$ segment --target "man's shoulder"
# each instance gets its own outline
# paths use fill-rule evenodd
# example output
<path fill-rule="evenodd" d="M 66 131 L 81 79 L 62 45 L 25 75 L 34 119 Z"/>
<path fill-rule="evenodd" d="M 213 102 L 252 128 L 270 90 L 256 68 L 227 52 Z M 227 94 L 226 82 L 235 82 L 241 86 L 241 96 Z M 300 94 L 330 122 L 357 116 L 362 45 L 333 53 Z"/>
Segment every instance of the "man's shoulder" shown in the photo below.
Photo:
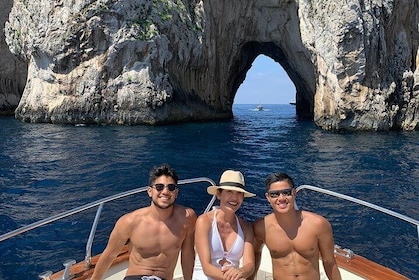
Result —
<path fill-rule="evenodd" d="M 149 211 L 149 207 L 144 207 L 132 211 L 121 216 L 119 220 L 131 220 L 140 217 L 145 216 L 147 215 Z"/>
<path fill-rule="evenodd" d="M 263 221 L 271 219 L 275 217 L 275 214 L 273 213 L 268 213 L 270 214 L 266 214 L 266 215 L 259 218 L 257 220 Z"/>
<path fill-rule="evenodd" d="M 179 214 L 179 215 L 184 216 L 188 218 L 189 217 L 195 217 L 196 219 L 196 214 L 193 208 L 185 206 L 179 204 L 175 204 L 174 207 L 174 211 Z"/>
<path fill-rule="evenodd" d="M 268 215 L 266 216 L 260 217 L 255 220 L 252 224 L 252 228 L 254 232 L 254 234 L 255 240 L 261 244 L 264 243 L 265 236 L 266 230 L 266 225 L 265 220 Z"/>
<path fill-rule="evenodd" d="M 179 204 L 174 204 L 173 207 L 174 205 L 174 209 L 184 211 L 195 211 L 190 207 L 189 207 Z"/>
<path fill-rule="evenodd" d="M 322 225 L 326 223 L 327 224 L 329 223 L 327 219 L 319 214 L 316 214 L 318 213 L 303 210 L 302 213 L 303 218 L 309 221 L 310 223 Z"/>
<path fill-rule="evenodd" d="M 253 227 L 264 227 L 266 222 L 270 220 L 273 215 L 271 212 L 270 214 L 268 214 L 264 216 L 257 218 L 253 223 Z"/>
<path fill-rule="evenodd" d="M 150 208 L 150 206 L 146 206 L 146 207 L 139 208 L 128 213 L 126 215 L 136 216 L 147 215 L 150 211 L 151 206 Z"/>
<path fill-rule="evenodd" d="M 301 210 L 301 212 L 303 216 L 303 217 L 316 218 L 323 218 L 323 216 L 321 216 L 321 215 L 314 212 L 309 211 L 305 210 Z"/>
<path fill-rule="evenodd" d="M 116 227 L 122 229 L 127 229 L 132 228 L 136 226 L 141 223 L 144 219 L 144 217 L 147 217 L 147 213 L 148 209 L 146 209 L 147 207 L 145 208 L 141 208 L 125 214 L 123 215 L 117 220 Z"/>

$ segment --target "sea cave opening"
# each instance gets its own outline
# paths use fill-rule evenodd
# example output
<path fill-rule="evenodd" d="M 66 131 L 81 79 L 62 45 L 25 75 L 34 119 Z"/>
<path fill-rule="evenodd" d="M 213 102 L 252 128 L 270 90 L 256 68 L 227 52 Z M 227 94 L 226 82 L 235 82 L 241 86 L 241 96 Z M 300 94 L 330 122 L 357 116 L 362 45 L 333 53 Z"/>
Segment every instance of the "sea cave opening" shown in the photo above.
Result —
<path fill-rule="evenodd" d="M 252 64 L 251 68 L 247 71 L 245 79 L 238 89 L 234 98 L 234 104 L 252 104 L 256 105 L 275 104 L 286 104 L 295 103 L 296 97 L 296 90 L 295 86 L 281 65 L 266 55 L 261 54 L 256 57 Z"/>

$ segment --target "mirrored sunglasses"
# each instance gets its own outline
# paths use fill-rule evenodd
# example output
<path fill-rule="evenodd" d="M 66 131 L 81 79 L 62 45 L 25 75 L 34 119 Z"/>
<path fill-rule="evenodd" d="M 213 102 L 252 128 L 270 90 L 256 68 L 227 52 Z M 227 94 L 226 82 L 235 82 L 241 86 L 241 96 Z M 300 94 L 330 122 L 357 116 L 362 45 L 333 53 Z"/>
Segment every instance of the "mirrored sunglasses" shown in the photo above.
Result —
<path fill-rule="evenodd" d="M 282 194 L 284 196 L 292 196 L 292 193 L 293 189 L 291 188 L 287 189 L 279 190 L 273 190 L 268 192 L 268 195 L 272 198 L 276 198 L 280 196 Z"/>
<path fill-rule="evenodd" d="M 172 192 L 176 190 L 177 189 L 177 185 L 175 184 L 170 184 L 166 185 L 159 183 L 155 184 L 153 186 L 156 190 L 160 192 L 161 190 L 162 192 L 164 188 L 167 187 L 170 192 Z"/>

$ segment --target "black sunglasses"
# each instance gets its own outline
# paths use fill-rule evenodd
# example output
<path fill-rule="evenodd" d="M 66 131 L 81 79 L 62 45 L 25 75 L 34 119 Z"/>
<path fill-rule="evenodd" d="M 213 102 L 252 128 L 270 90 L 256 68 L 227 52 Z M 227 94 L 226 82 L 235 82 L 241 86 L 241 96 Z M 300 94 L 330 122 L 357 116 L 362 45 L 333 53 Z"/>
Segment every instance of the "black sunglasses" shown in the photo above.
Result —
<path fill-rule="evenodd" d="M 293 190 L 292 188 L 288 188 L 290 189 L 276 190 L 268 191 L 268 195 L 272 198 L 276 198 L 280 196 L 281 193 L 284 196 L 292 196 L 292 192 Z"/>
<path fill-rule="evenodd" d="M 170 192 L 172 192 L 176 190 L 177 189 L 177 185 L 175 184 L 170 184 L 166 185 L 159 183 L 155 184 L 153 186 L 156 190 L 160 192 L 161 190 L 162 192 L 164 188 L 167 187 Z"/>

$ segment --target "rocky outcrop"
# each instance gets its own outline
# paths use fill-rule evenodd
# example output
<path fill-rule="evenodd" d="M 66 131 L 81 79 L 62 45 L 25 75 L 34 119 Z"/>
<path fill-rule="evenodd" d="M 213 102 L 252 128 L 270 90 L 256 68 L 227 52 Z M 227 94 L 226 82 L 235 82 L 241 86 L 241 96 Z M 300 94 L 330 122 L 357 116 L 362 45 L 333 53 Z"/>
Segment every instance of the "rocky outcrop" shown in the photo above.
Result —
<path fill-rule="evenodd" d="M 28 62 L 28 80 L 15 116 L 23 120 L 34 122 L 73 123 L 162 124 L 174 122 L 225 119 L 232 118 L 232 105 L 236 92 L 255 58 L 262 53 L 280 63 L 296 86 L 297 114 L 302 118 L 314 119 L 317 125 L 327 130 L 386 130 L 393 129 L 418 130 L 419 112 L 418 34 L 419 6 L 417 0 L 377 0 L 369 1 L 351 0 L 343 2 L 336 0 L 227 0 L 211 1 L 91 0 L 55 1 L 45 0 L 31 1 L 15 0 L 9 19 L 5 26 L 6 40 L 12 52 Z"/>
<path fill-rule="evenodd" d="M 315 1 L 317 5 L 306 6 L 317 14 L 316 20 L 311 21 L 314 33 L 326 39 L 317 41 L 315 55 L 317 79 L 314 101 L 314 121 L 324 128 L 329 129 L 352 128 L 370 130 L 404 129 L 411 130 L 418 129 L 419 111 L 418 47 L 419 39 L 418 27 L 419 13 L 419 5 L 417 1 L 401 0 L 403 1 L 349 1 L 348 5 L 337 7 L 338 3 L 334 4 L 326 1 Z M 321 20 L 328 16 L 328 20 Z"/>
<path fill-rule="evenodd" d="M 5 40 L 3 28 L 0 28 L 0 53 L 1 51 L 0 60 L 0 115 L 13 115 L 16 108 L 22 95 L 26 80 L 27 74 L 27 64 L 24 62 L 19 60 L 10 52 Z M 8 15 L 12 8 L 13 0 L 3 0 L 1 5 L 0 14 L 0 26 L 3 27 L 8 17 Z"/>

